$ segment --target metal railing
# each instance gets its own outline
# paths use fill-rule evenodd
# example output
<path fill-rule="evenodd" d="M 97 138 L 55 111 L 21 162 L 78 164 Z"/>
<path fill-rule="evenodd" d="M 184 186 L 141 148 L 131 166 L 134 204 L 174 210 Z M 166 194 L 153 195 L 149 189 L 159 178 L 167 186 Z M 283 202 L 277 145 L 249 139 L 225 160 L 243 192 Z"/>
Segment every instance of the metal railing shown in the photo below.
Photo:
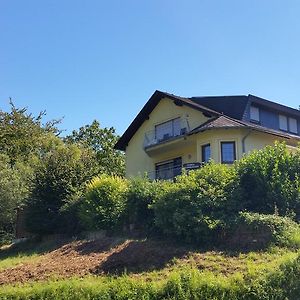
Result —
<path fill-rule="evenodd" d="M 203 163 L 197 163 L 197 166 L 188 166 L 192 164 L 186 164 L 182 166 L 177 166 L 166 168 L 159 170 L 157 170 L 150 172 L 147 173 L 148 178 L 152 180 L 171 180 L 175 177 L 182 174 L 182 172 L 186 172 L 188 174 L 190 171 L 201 168 L 205 165 L 204 161 Z"/>
<path fill-rule="evenodd" d="M 164 168 L 164 169 L 152 171 L 153 172 L 148 172 L 147 175 L 150 178 L 148 179 L 154 180 L 158 179 L 159 180 L 171 180 L 182 173 L 182 168 L 181 166 L 177 166 L 177 167 Z"/>
<path fill-rule="evenodd" d="M 163 135 L 159 134 L 156 129 L 150 131 L 145 133 L 144 142 L 143 146 L 145 148 L 159 144 L 175 138 L 178 137 L 186 135 L 190 130 L 188 122 L 186 119 L 182 119 L 181 121 L 180 119 L 180 127 L 176 130 L 169 130 L 171 131 Z"/>

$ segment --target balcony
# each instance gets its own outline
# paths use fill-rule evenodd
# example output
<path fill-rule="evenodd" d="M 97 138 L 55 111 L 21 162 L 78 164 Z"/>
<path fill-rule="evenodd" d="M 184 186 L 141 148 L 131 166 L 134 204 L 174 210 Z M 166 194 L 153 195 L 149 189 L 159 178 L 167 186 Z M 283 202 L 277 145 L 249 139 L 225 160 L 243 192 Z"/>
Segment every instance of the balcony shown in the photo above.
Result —
<path fill-rule="evenodd" d="M 178 118 L 162 124 L 156 126 L 155 129 L 145 133 L 144 142 L 144 149 L 146 150 L 151 147 L 172 141 L 184 136 L 190 131 L 188 122 L 186 119 L 182 119 L 184 120 Z M 165 128 L 160 128 L 163 127 Z"/>

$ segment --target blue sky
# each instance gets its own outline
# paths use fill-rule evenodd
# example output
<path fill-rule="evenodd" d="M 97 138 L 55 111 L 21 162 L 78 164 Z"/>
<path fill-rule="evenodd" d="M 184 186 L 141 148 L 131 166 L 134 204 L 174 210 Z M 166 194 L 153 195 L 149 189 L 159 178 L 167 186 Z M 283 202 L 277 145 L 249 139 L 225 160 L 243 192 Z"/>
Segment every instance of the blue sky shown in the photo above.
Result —
<path fill-rule="evenodd" d="M 30 111 L 36 113 L 45 108 L 48 113 L 47 119 L 65 117 L 61 128 L 69 132 L 98 118 L 102 126 L 114 126 L 119 134 L 123 132 L 140 109 L 156 89 L 184 96 L 253 94 L 297 108 L 300 103 L 300 1 L 252 0 L 186 1 L 168 0 L 134 1 L 68 0 L 44 1 L 20 0 L 0 0 L 0 109 L 8 109 L 8 98 L 12 97 L 18 107 L 27 106 Z"/>

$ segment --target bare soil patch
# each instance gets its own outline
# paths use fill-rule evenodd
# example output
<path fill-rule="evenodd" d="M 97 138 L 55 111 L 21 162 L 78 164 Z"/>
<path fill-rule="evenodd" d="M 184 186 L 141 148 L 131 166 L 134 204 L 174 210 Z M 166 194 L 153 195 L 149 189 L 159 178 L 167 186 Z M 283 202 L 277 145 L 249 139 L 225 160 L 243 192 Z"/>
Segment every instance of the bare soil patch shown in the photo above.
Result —
<path fill-rule="evenodd" d="M 104 238 L 104 239 L 92 241 L 75 241 L 64 245 L 48 253 L 42 254 L 37 261 L 24 263 L 11 268 L 7 268 L 0 271 L 0 285 L 6 284 L 23 283 L 33 281 L 46 280 L 50 278 L 66 278 L 74 276 L 82 276 L 92 274 L 96 275 L 105 274 L 118 274 L 125 271 L 130 272 L 137 272 L 146 271 L 163 268 L 175 257 L 182 257 L 188 252 L 183 248 L 179 248 L 162 242 L 146 241 L 124 240 L 113 238 Z"/>

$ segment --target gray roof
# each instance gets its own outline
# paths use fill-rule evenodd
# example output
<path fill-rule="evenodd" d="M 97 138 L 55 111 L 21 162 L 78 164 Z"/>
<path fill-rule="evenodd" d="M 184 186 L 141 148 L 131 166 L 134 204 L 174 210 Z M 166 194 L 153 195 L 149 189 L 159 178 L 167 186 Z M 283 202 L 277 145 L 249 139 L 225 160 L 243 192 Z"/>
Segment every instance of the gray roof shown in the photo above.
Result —
<path fill-rule="evenodd" d="M 299 136 L 284 132 L 268 128 L 255 124 L 248 122 L 233 119 L 227 116 L 221 115 L 223 116 L 218 116 L 211 119 L 200 125 L 189 132 L 190 135 L 196 133 L 201 132 L 212 129 L 225 129 L 242 128 L 249 129 L 270 134 L 284 138 L 291 139 L 298 139 L 300 140 Z"/>

